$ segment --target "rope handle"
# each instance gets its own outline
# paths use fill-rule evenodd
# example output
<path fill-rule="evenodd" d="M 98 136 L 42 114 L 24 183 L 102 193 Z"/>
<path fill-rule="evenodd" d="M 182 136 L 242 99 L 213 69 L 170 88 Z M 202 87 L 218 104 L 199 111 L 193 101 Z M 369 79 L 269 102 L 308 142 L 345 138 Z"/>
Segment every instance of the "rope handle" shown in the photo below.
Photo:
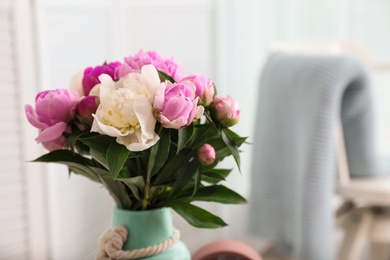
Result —
<path fill-rule="evenodd" d="M 174 232 L 171 237 L 164 241 L 154 246 L 126 251 L 122 250 L 122 247 L 128 236 L 128 232 L 124 226 L 118 226 L 113 230 L 107 230 L 103 235 L 100 240 L 100 244 L 99 251 L 96 258 L 98 260 L 105 260 L 128 259 L 134 259 L 146 257 L 155 255 L 160 253 L 164 251 L 174 245 L 180 238 L 180 231 L 174 228 Z"/>

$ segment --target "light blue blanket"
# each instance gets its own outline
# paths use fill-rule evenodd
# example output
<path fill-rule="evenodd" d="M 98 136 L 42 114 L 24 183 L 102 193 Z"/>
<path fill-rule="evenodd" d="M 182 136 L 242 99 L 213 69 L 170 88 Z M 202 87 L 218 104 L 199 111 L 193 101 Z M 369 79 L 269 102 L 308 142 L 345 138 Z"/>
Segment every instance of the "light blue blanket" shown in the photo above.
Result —
<path fill-rule="evenodd" d="M 333 230 L 333 217 L 332 200 L 335 178 L 335 142 L 336 126 L 341 116 L 343 124 L 350 171 L 352 176 L 362 176 L 376 173 L 376 160 L 373 133 L 373 108 L 368 74 L 363 66 L 353 58 L 334 56 L 305 56 L 277 53 L 270 56 L 265 65 L 261 79 L 254 136 L 250 206 L 250 232 L 275 241 L 280 250 L 304 260 L 330 260 L 335 258 Z"/>

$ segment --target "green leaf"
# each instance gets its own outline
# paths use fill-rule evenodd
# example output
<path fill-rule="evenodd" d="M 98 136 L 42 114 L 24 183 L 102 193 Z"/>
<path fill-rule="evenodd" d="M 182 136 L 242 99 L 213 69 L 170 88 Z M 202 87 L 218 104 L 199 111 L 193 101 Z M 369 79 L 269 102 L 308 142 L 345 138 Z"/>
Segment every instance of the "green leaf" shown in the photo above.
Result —
<path fill-rule="evenodd" d="M 107 150 L 106 157 L 107 163 L 111 174 L 115 179 L 119 173 L 120 172 L 128 157 L 129 153 L 129 151 L 125 146 L 120 144 L 116 142 L 112 142 L 108 148 Z"/>
<path fill-rule="evenodd" d="M 218 169 L 214 168 L 212 169 L 204 170 L 203 169 L 202 174 L 207 175 L 218 175 L 225 179 L 226 178 L 227 178 L 232 171 L 232 169 Z"/>
<path fill-rule="evenodd" d="M 103 184 L 109 192 L 112 197 L 116 203 L 117 206 L 122 209 L 131 209 L 132 203 L 126 191 L 125 185 L 121 182 L 114 180 L 110 177 L 100 176 L 101 180 Z"/>
<path fill-rule="evenodd" d="M 127 178 L 119 178 L 116 180 L 123 182 L 132 192 L 134 196 L 137 200 L 141 201 L 142 199 L 140 196 L 139 191 L 142 190 L 140 191 L 144 190 L 145 184 L 145 182 L 142 176 L 135 176 L 137 177 Z"/>
<path fill-rule="evenodd" d="M 196 125 L 194 128 L 193 138 L 191 140 L 190 145 L 194 145 L 195 147 L 199 147 L 205 143 L 207 143 L 211 140 L 214 139 L 219 138 L 219 134 L 217 130 L 214 126 L 212 126 L 209 124 L 204 124 L 202 125 Z"/>
<path fill-rule="evenodd" d="M 163 82 L 167 80 L 171 82 L 171 83 L 175 83 L 175 81 L 172 77 L 165 73 L 159 70 L 157 70 L 159 77 L 161 82 Z"/>
<path fill-rule="evenodd" d="M 178 129 L 178 145 L 177 152 L 178 152 L 188 145 L 194 132 L 194 128 L 193 124 L 190 125 L 186 127 Z"/>
<path fill-rule="evenodd" d="M 78 154 L 76 154 L 69 150 L 56 150 L 45 154 L 38 158 L 32 162 L 37 162 L 56 163 L 68 166 L 69 170 L 73 172 L 84 176 L 96 182 L 100 182 L 95 172 L 90 168 L 92 164 L 91 160 L 84 157 Z"/>
<path fill-rule="evenodd" d="M 93 159 L 94 159 L 108 170 L 109 170 L 109 169 L 105 155 L 104 155 L 97 151 L 93 149 L 90 149 L 90 152 L 89 152 Z"/>
<path fill-rule="evenodd" d="M 91 160 L 88 159 L 78 154 L 74 154 L 72 151 L 68 150 L 57 150 L 50 152 L 41 156 L 34 160 L 32 161 L 35 162 L 44 162 L 48 163 L 52 162 L 57 163 L 69 162 L 76 163 L 82 165 L 91 165 Z"/>
<path fill-rule="evenodd" d="M 214 202 L 226 204 L 242 204 L 247 203 L 246 199 L 234 191 L 222 185 L 214 185 L 210 186 L 200 187 L 195 195 L 190 196 L 190 190 L 187 191 L 187 194 L 182 194 L 183 197 L 187 195 L 187 197 L 180 199 L 188 202 L 195 201 L 199 201 Z"/>
<path fill-rule="evenodd" d="M 246 141 L 247 137 L 242 137 L 237 134 L 229 128 L 225 128 L 225 131 L 228 136 L 232 139 L 235 144 L 239 147 Z"/>
<path fill-rule="evenodd" d="M 230 169 L 208 169 L 210 170 L 206 170 L 202 171 L 202 181 L 205 181 L 210 183 L 215 184 L 219 183 L 221 181 L 225 181 L 227 176 L 231 173 L 232 170 Z"/>
<path fill-rule="evenodd" d="M 185 202 L 173 201 L 168 203 L 168 206 L 174 210 L 186 220 L 190 224 L 195 227 L 202 228 L 218 228 L 223 227 L 227 225 L 222 219 L 205 210 L 201 208 Z"/>
<path fill-rule="evenodd" d="M 101 135 L 100 134 L 93 136 L 89 137 L 85 137 L 79 138 L 80 141 L 92 149 L 102 154 L 106 154 L 107 152 L 107 150 L 111 143 L 112 143 L 116 142 L 115 139 L 115 138 L 105 135 Z"/>
<path fill-rule="evenodd" d="M 164 131 L 161 133 L 160 140 L 153 146 L 152 146 L 149 158 L 147 172 L 147 179 L 151 178 L 153 175 L 159 171 L 166 161 L 168 157 L 169 153 L 170 145 L 170 131 Z"/>
<path fill-rule="evenodd" d="M 65 162 L 63 164 L 67 165 L 70 172 L 83 176 L 95 182 L 101 183 L 99 176 L 96 174 L 94 170 L 86 166 L 80 165 L 75 163 Z"/>
<path fill-rule="evenodd" d="M 202 174 L 198 166 L 196 173 L 195 174 L 195 183 L 193 191 L 193 194 L 192 195 L 196 194 L 201 184 L 201 180 Z"/>
<path fill-rule="evenodd" d="M 97 167 L 90 167 L 96 174 L 97 176 L 102 177 L 102 176 L 106 177 L 110 177 L 112 178 L 109 172 L 108 171 L 108 170 Z"/>
<path fill-rule="evenodd" d="M 237 145 L 235 143 L 229 136 L 226 132 L 226 129 L 222 129 L 221 134 L 222 139 L 233 156 L 239 170 L 240 170 L 240 157 Z"/>
<path fill-rule="evenodd" d="M 193 179 L 194 175 L 198 170 L 199 164 L 197 160 L 193 160 L 187 165 L 182 166 L 178 171 L 178 176 L 173 186 L 172 191 L 172 195 L 174 196 L 178 191 L 182 191 L 183 188 Z"/>
<path fill-rule="evenodd" d="M 75 132 L 74 130 L 72 133 L 73 134 L 70 134 L 67 140 L 67 143 L 73 153 L 75 149 L 74 149 L 76 145 L 78 138 L 83 134 L 79 131 Z"/>
<path fill-rule="evenodd" d="M 194 155 L 194 151 L 190 149 L 182 149 L 181 151 L 165 164 L 157 176 L 156 180 L 151 184 L 156 185 L 160 185 L 170 181 L 177 173 L 176 171 L 183 166 L 186 166 Z"/>

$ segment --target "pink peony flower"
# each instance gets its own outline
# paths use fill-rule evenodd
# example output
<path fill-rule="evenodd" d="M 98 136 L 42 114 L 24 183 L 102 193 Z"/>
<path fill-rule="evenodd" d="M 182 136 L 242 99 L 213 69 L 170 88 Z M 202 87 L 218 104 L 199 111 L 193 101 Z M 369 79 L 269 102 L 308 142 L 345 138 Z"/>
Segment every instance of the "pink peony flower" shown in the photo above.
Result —
<path fill-rule="evenodd" d="M 29 122 L 40 131 L 38 136 L 35 140 L 39 143 L 46 143 L 46 147 L 54 147 L 47 142 L 56 141 L 57 144 L 64 143 L 61 137 L 63 133 L 67 128 L 67 125 L 69 121 L 75 118 L 76 110 L 79 97 L 78 93 L 74 91 L 65 89 L 59 89 L 55 90 L 49 90 L 38 93 L 35 102 L 35 109 L 30 105 L 25 105 L 25 110 L 26 116 Z"/>
<path fill-rule="evenodd" d="M 228 96 L 224 96 L 220 97 L 216 96 L 210 106 L 210 111 L 213 118 L 221 123 L 221 125 L 225 127 L 229 127 L 235 125 L 239 120 L 240 113 L 240 109 L 237 102 L 232 97 Z"/>
<path fill-rule="evenodd" d="M 214 95 L 214 86 L 212 80 L 208 78 L 203 74 L 193 74 L 183 78 L 181 82 L 182 82 L 186 81 L 191 82 L 195 85 L 196 89 L 196 96 L 198 96 L 201 101 L 203 106 L 207 106 L 212 102 Z"/>
<path fill-rule="evenodd" d="M 84 95 L 87 96 L 94 87 L 100 83 L 99 79 L 98 78 L 100 75 L 105 74 L 109 75 L 112 79 L 116 80 L 119 79 L 116 74 L 116 69 L 122 64 L 119 62 L 111 62 L 110 64 L 93 67 L 89 67 L 84 70 L 84 75 L 82 80 L 82 84 Z"/>
<path fill-rule="evenodd" d="M 89 125 L 92 125 L 94 119 L 92 115 L 92 114 L 96 113 L 96 111 L 98 107 L 98 97 L 96 96 L 87 96 L 80 99 L 80 100 L 77 107 L 77 114 L 83 121 Z"/>
<path fill-rule="evenodd" d="M 173 58 L 169 58 L 171 59 L 165 59 L 163 63 L 158 66 L 157 69 L 171 76 L 176 82 L 180 81 L 183 77 L 183 70 L 181 65 L 175 62 Z"/>
<path fill-rule="evenodd" d="M 214 162 L 216 158 L 216 154 L 215 150 L 213 146 L 209 144 L 204 144 L 199 148 L 198 153 L 198 158 L 200 162 L 204 165 L 210 165 Z"/>
<path fill-rule="evenodd" d="M 195 94 L 195 89 L 192 84 L 178 83 L 172 83 L 169 82 L 160 84 L 163 85 L 158 89 L 154 98 L 153 105 L 158 119 L 165 128 L 172 128 L 177 129 L 190 124 L 195 120 L 199 119 L 203 114 L 204 110 L 204 106 L 197 106 L 198 99 Z"/>
<path fill-rule="evenodd" d="M 52 151 L 61 149 L 67 145 L 67 138 L 64 136 L 62 135 L 57 138 L 57 139 L 49 141 L 43 142 L 42 143 L 43 147 L 49 151 Z"/>
<path fill-rule="evenodd" d="M 151 64 L 158 70 L 163 72 L 172 77 L 176 81 L 182 80 L 183 75 L 183 71 L 181 66 L 172 59 L 163 59 L 159 54 L 154 51 L 145 51 L 141 50 L 133 56 L 126 57 L 124 60 L 125 62 L 119 67 L 118 72 L 118 76 L 123 77 L 131 72 L 136 71 L 140 71 L 143 66 Z"/>

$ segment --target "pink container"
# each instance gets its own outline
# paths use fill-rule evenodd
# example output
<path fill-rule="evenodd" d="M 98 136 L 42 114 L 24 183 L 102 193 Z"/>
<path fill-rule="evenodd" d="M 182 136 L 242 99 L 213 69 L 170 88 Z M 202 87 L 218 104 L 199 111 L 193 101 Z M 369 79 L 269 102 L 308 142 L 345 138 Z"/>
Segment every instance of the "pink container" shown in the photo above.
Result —
<path fill-rule="evenodd" d="M 251 247 L 246 244 L 239 241 L 233 240 L 220 240 L 207 244 L 201 248 L 192 256 L 192 260 L 215 260 L 219 259 L 230 260 L 262 260 L 262 257 Z"/>

